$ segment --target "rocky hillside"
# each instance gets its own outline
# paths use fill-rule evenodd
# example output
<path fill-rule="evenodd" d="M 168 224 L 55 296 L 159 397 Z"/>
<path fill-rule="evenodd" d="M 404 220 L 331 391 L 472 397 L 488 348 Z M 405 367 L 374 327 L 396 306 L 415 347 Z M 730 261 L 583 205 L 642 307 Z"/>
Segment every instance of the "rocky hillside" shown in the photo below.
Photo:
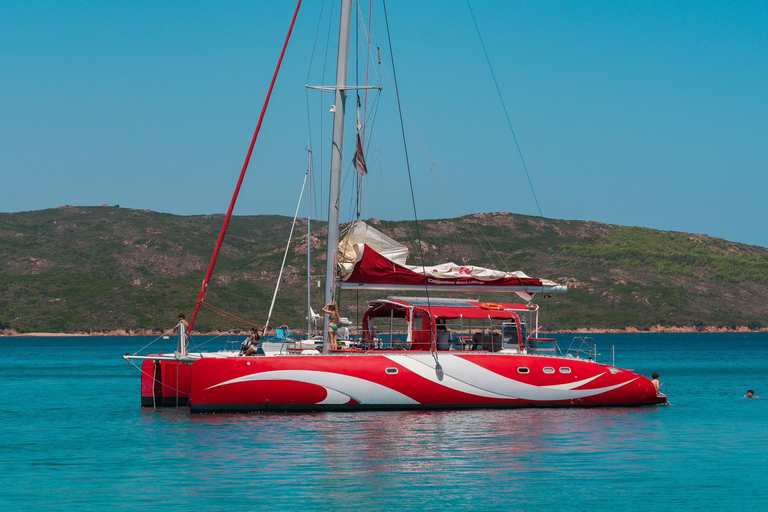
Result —
<path fill-rule="evenodd" d="M 453 262 L 524 271 L 530 275 L 568 281 L 569 294 L 535 298 L 543 307 L 543 320 L 549 329 L 689 327 L 768 328 L 768 249 L 697 235 L 579 221 L 546 220 L 507 213 L 495 213 L 419 222 L 425 263 Z M 63 207 L 52 210 L 0 214 L 0 328 L 26 332 L 87 332 L 117 330 L 160 329 L 172 326 L 179 311 L 190 315 L 222 222 L 223 216 L 180 216 L 112 207 Z M 231 314 L 260 324 L 265 320 L 292 220 L 277 216 L 233 217 L 206 300 Z M 272 322 L 305 325 L 307 236 L 305 221 L 299 221 Z M 415 263 L 415 223 L 370 221 L 373 225 L 412 248 L 411 263 Z M 313 223 L 311 275 L 320 276 L 324 271 L 324 224 Z M 378 295 L 342 291 L 341 301 L 344 314 L 354 319 L 368 299 Z M 202 330 L 238 328 L 244 326 L 205 309 L 196 324 Z M 313 277 L 314 308 L 322 307 L 320 277 Z M 500 302 L 517 300 L 510 295 L 493 295 L 485 299 Z M 553 256 L 550 241 L 557 250 L 557 259 Z"/>

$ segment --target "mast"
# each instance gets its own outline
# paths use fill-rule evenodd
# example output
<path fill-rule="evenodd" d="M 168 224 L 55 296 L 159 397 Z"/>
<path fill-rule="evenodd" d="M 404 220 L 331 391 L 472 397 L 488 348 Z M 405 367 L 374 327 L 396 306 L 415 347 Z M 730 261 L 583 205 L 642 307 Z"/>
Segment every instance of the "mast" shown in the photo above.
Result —
<path fill-rule="evenodd" d="M 332 144 L 330 188 L 329 195 L 329 205 L 325 284 L 325 304 L 333 302 L 335 293 L 335 270 L 336 256 L 339 239 L 340 196 L 341 186 L 343 146 L 345 115 L 346 87 L 352 4 L 352 0 L 342 0 L 341 10 L 335 94 L 334 122 Z M 324 312 L 323 337 L 323 353 L 327 354 L 329 350 L 328 328 L 329 324 L 329 314 Z"/>
<path fill-rule="evenodd" d="M 312 338 L 312 323 L 311 292 L 311 235 L 312 191 L 312 151 L 310 147 L 308 150 L 308 180 L 309 184 L 307 210 L 307 318 L 308 322 L 307 337 L 308 340 Z"/>

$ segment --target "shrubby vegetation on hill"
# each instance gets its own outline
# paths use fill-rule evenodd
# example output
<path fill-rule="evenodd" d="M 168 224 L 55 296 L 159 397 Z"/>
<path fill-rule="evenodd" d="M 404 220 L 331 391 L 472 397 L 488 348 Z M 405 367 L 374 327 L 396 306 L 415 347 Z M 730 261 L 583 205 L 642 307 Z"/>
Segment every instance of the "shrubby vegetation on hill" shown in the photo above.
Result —
<path fill-rule="evenodd" d="M 542 322 L 550 329 L 698 326 L 762 328 L 768 326 L 768 249 L 729 242 L 707 236 L 577 221 L 547 220 L 508 213 L 494 213 L 420 222 L 424 263 L 453 262 L 524 271 L 529 275 L 567 281 L 569 293 L 534 299 L 543 306 Z M 112 207 L 64 207 L 53 210 L 0 214 L 0 328 L 26 332 L 90 332 L 123 329 L 163 329 L 172 326 L 178 312 L 191 313 L 224 216 L 180 216 Z M 262 324 L 265 319 L 290 227 L 290 218 L 275 216 L 233 217 L 207 297 L 210 303 L 240 317 Z M 299 328 L 306 325 L 306 222 L 300 221 L 289 255 L 272 324 L 288 323 Z M 372 225 L 414 249 L 415 227 L 413 222 L 371 221 Z M 370 299 L 388 293 L 341 292 L 342 312 L 354 320 Z M 312 276 L 323 274 L 325 225 L 314 222 L 312 240 Z M 204 309 L 196 325 L 200 330 L 222 330 L 242 326 Z M 314 310 L 320 310 L 322 298 L 317 277 L 313 278 Z M 482 298 L 498 302 L 517 302 L 516 295 L 498 294 Z M 549 245 L 550 237 L 558 253 L 559 265 Z M 412 251 L 411 262 L 415 264 L 417 252 Z"/>

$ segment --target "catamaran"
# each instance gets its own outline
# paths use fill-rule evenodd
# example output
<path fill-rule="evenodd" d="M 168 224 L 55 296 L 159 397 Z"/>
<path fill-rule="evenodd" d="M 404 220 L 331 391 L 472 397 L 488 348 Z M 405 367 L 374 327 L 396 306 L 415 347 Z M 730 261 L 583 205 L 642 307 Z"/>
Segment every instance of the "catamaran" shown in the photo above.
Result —
<path fill-rule="evenodd" d="M 361 220 L 351 223 L 340 241 L 339 199 L 341 188 L 346 96 L 349 90 L 367 88 L 346 85 L 352 0 L 342 0 L 336 84 L 322 89 L 335 94 L 326 260 L 325 303 L 333 303 L 339 289 L 418 292 L 418 296 L 394 296 L 372 301 L 366 309 L 358 338 L 342 345 L 330 344 L 328 312 L 324 314 L 322 347 L 310 341 L 264 343 L 256 355 L 245 356 L 233 351 L 189 352 L 188 333 L 182 332 L 172 354 L 126 355 L 128 362 L 141 362 L 141 403 L 145 406 L 188 406 L 191 412 L 299 411 L 329 411 L 543 407 L 636 406 L 660 404 L 666 401 L 649 379 L 630 370 L 597 361 L 596 350 L 559 353 L 555 340 L 541 335 L 538 305 L 533 302 L 535 295 L 566 292 L 566 286 L 547 279 L 530 277 L 522 272 L 508 272 L 450 262 L 431 266 L 407 264 L 409 249 Z M 285 44 L 257 128 L 190 322 L 190 332 L 205 294 L 285 49 Z M 457 292 L 475 293 L 514 292 L 523 300 L 519 304 L 439 297 Z M 364 168 L 359 136 L 354 166 Z M 299 0 L 286 40 L 286 46 L 301 4 Z"/>

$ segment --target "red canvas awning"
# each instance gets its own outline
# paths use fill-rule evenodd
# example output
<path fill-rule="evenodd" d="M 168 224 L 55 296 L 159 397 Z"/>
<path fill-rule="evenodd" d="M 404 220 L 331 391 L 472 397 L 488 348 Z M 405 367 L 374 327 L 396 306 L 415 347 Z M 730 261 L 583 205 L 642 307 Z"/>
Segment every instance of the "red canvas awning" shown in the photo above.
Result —
<path fill-rule="evenodd" d="M 522 292 L 528 294 L 565 291 L 565 287 L 539 278 L 521 277 L 508 273 L 496 272 L 504 277 L 490 276 L 477 277 L 477 267 L 463 267 L 455 264 L 455 269 L 448 264 L 432 267 L 425 267 L 419 272 L 386 258 L 365 243 L 353 268 L 340 284 L 344 288 L 362 287 L 372 289 L 387 289 L 420 290 L 427 286 L 453 291 L 489 291 Z M 452 275 L 461 277 L 446 277 L 446 274 Z"/>

